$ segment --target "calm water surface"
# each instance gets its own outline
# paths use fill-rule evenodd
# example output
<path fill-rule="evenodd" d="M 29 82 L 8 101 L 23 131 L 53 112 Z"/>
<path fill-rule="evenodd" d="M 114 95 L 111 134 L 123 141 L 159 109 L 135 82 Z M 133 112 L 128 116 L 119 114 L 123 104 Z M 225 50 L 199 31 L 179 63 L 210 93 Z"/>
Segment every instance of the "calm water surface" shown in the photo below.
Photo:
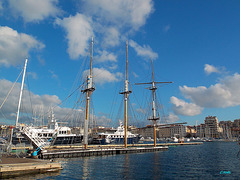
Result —
<path fill-rule="evenodd" d="M 63 170 L 58 173 L 51 174 L 44 174 L 32 176 L 26 176 L 19 179 L 75 179 L 151 179 L 240 179 L 240 161 L 237 156 L 240 146 L 235 142 L 206 142 L 202 145 L 181 146 L 171 147 L 170 146 L 168 151 L 148 153 L 130 154 L 110 156 L 93 157 L 70 159 L 62 159 L 58 160 L 62 163 Z"/>

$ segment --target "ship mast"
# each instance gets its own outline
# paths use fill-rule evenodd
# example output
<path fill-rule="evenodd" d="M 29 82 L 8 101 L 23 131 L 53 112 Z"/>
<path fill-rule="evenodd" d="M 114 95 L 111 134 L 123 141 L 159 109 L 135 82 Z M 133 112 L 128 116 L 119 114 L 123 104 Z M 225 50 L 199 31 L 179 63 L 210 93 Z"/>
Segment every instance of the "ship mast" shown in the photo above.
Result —
<path fill-rule="evenodd" d="M 156 147 L 156 130 L 157 120 L 161 119 L 156 115 L 156 92 L 157 88 L 156 84 L 165 83 L 173 83 L 171 82 L 155 82 L 154 78 L 153 63 L 152 59 L 151 58 L 152 74 L 152 82 L 144 83 L 135 83 L 135 85 L 150 84 L 151 84 L 151 87 L 148 89 L 152 91 L 152 98 L 153 96 L 152 103 L 152 117 L 151 117 L 147 119 L 153 121 L 153 126 L 154 142 L 154 147 Z"/>
<path fill-rule="evenodd" d="M 125 88 L 123 92 L 120 92 L 120 94 L 124 94 L 125 107 L 124 108 L 124 113 L 125 127 L 124 125 L 125 131 L 125 148 L 127 148 L 127 102 L 129 95 L 132 91 L 129 91 L 128 84 L 129 84 L 128 77 L 128 43 L 126 40 L 126 66 L 125 81 Z"/>
<path fill-rule="evenodd" d="M 22 80 L 21 88 L 19 98 L 18 107 L 16 121 L 16 126 L 17 128 L 19 124 L 18 123 L 20 110 L 22 97 L 24 83 L 26 70 L 27 64 L 28 59 L 26 57 L 24 68 Z"/>
<path fill-rule="evenodd" d="M 87 77 L 86 83 L 87 81 L 86 88 L 81 92 L 86 93 L 86 114 L 84 122 L 84 138 L 83 136 L 84 144 L 84 148 L 87 149 L 88 143 L 88 130 L 89 114 L 89 103 L 91 95 L 95 89 L 95 87 L 93 85 L 92 67 L 93 55 L 93 38 L 92 36 L 91 45 L 91 51 L 90 68 L 90 73 Z"/>
<path fill-rule="evenodd" d="M 28 59 L 26 58 L 24 67 L 23 72 L 22 82 L 20 92 L 18 106 L 16 120 L 16 128 L 19 127 L 19 123 L 18 123 L 20 111 L 22 96 L 24 83 L 26 70 L 27 64 Z M 11 127 L 11 133 L 10 140 L 10 144 L 9 148 L 11 146 L 12 142 L 13 131 L 13 127 Z"/>

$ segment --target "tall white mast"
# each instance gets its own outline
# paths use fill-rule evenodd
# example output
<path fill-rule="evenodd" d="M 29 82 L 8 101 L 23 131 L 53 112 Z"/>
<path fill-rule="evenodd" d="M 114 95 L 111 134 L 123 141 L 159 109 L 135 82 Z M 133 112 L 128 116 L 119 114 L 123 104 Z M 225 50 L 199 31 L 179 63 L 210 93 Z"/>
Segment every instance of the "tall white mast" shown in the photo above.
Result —
<path fill-rule="evenodd" d="M 92 69 L 93 53 L 93 38 L 92 36 L 91 45 L 91 52 L 90 69 L 90 75 L 87 76 L 87 80 L 86 83 L 87 81 L 86 89 L 82 90 L 83 93 L 86 93 L 86 116 L 84 122 L 84 138 L 83 136 L 84 145 L 85 149 L 87 149 L 88 143 L 88 130 L 89 114 L 89 105 L 90 97 L 92 93 L 95 89 L 93 85 Z"/>
<path fill-rule="evenodd" d="M 22 97 L 24 83 L 26 70 L 27 63 L 28 59 L 26 57 L 24 68 L 22 80 L 21 88 L 19 98 L 18 107 L 16 121 L 16 127 L 18 127 L 18 123 L 20 110 Z"/>
<path fill-rule="evenodd" d="M 22 95 L 24 83 L 25 76 L 27 63 L 28 59 L 26 58 L 24 67 L 23 72 L 22 82 L 20 92 L 18 106 L 16 120 L 16 129 L 19 125 L 18 123 L 20 110 L 21 105 Z M 13 129 L 13 127 L 11 127 L 11 130 L 10 143 L 8 148 L 10 148 L 12 143 Z"/>

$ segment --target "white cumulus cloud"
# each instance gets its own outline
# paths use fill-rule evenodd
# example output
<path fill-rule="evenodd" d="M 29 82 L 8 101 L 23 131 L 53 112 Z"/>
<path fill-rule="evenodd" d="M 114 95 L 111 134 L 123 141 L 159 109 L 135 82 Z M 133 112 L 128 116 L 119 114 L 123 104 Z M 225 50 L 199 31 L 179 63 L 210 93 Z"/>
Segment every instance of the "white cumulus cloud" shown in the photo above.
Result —
<path fill-rule="evenodd" d="M 183 95 L 194 103 L 202 107 L 212 108 L 221 107 L 228 107 L 240 105 L 240 75 L 237 73 L 233 74 L 235 75 L 229 76 L 228 76 L 220 80 L 220 82 L 210 86 L 208 88 L 204 86 L 194 87 L 188 87 L 186 86 L 180 87 L 180 90 Z"/>
<path fill-rule="evenodd" d="M 205 63 L 204 70 L 207 75 L 208 75 L 212 73 L 220 73 L 220 70 L 212 65 L 206 64 Z"/>
<path fill-rule="evenodd" d="M 98 116 L 94 116 L 94 118 L 96 122 L 97 126 L 98 125 L 109 127 L 109 126 L 112 122 L 112 120 L 105 115 L 100 115 Z"/>
<path fill-rule="evenodd" d="M 108 62 L 106 61 L 113 62 L 117 62 L 117 56 L 115 54 L 108 52 L 105 50 L 101 51 L 98 51 L 98 54 L 100 54 L 94 57 L 96 62 L 100 62 L 98 63 L 104 62 Z"/>
<path fill-rule="evenodd" d="M 93 32 L 91 24 L 91 19 L 86 16 L 82 14 L 77 13 L 75 16 L 71 16 L 67 18 L 62 19 L 58 19 L 54 22 L 57 22 L 55 23 L 63 27 L 66 31 L 67 35 L 66 34 L 66 38 L 68 41 L 68 53 L 71 59 L 76 59 L 80 56 L 84 56 L 87 50 L 89 43 L 89 41 L 93 35 Z"/>
<path fill-rule="evenodd" d="M 31 102 L 29 101 L 29 97 L 27 98 L 24 96 L 22 103 L 24 106 L 25 107 L 20 109 L 23 110 L 29 113 L 33 112 L 32 111 L 31 109 L 32 105 L 34 107 L 42 105 L 46 106 L 48 109 L 51 105 L 55 105 L 61 102 L 57 96 L 53 95 L 54 96 L 48 95 L 42 95 L 42 96 L 31 93 L 26 90 L 24 90 L 24 95 L 29 95 L 29 92 L 31 95 Z M 12 115 L 13 114 L 16 112 L 17 112 L 17 106 L 19 98 L 20 86 L 21 86 L 20 83 L 16 83 L 11 93 L 0 111 L 1 111 L 0 116 L 0 120 L 2 116 L 3 113 L 6 118 L 11 120 L 13 118 Z M 11 88 L 13 84 L 12 82 L 4 79 L 1 79 L 0 82 L 0 101 L 2 105 L 2 103 L 8 93 L 8 92 Z"/>
<path fill-rule="evenodd" d="M 136 51 L 138 56 L 141 56 L 148 59 L 153 58 L 151 59 L 156 59 L 158 58 L 158 54 L 155 52 L 153 52 L 153 51 L 149 45 L 145 45 L 141 46 L 139 44 L 132 40 L 130 40 L 129 43 L 130 46 Z"/>
<path fill-rule="evenodd" d="M 110 28 L 104 28 L 104 35 L 103 44 L 108 47 L 114 47 L 118 45 L 119 45 L 120 41 L 120 33 L 117 28 L 113 27 L 108 27 Z"/>
<path fill-rule="evenodd" d="M 20 16 L 24 19 L 25 22 L 37 22 L 42 20 L 46 18 L 51 16 L 54 17 L 58 15 L 61 11 L 57 6 L 58 2 L 58 0 L 9 0 L 9 6 L 15 15 Z"/>
<path fill-rule="evenodd" d="M 170 112 L 168 116 L 167 115 L 166 119 L 168 123 L 172 123 L 178 121 L 179 119 L 179 117 L 175 114 L 171 112 Z"/>
<path fill-rule="evenodd" d="M 42 110 L 45 116 L 45 120 L 47 120 L 48 112 L 50 107 L 55 107 L 54 110 L 55 115 L 57 119 L 62 120 L 66 120 L 66 115 L 69 115 L 69 112 L 73 113 L 74 115 L 73 111 L 75 112 L 79 112 L 79 110 L 72 110 L 72 108 L 63 108 L 57 105 L 61 104 L 61 100 L 55 95 L 40 95 L 32 93 L 25 89 L 24 88 L 22 103 L 21 114 L 19 122 L 22 123 L 33 123 L 32 117 L 35 115 L 31 113 L 35 111 L 37 115 L 41 114 Z M 12 91 L 8 97 L 2 108 L 0 110 L 0 122 L 10 124 L 15 124 L 16 115 L 20 89 L 21 84 L 20 83 L 16 83 Z M 2 104 L 13 84 L 12 82 L 5 79 L 1 79 L 0 82 L 0 105 Z M 27 117 L 26 119 L 26 115 L 28 115 Z M 31 98 L 29 96 L 30 94 Z"/>
<path fill-rule="evenodd" d="M 95 77 L 94 83 L 95 82 L 101 84 L 112 82 L 117 82 L 121 80 L 123 76 L 123 74 L 119 72 L 113 73 L 103 68 L 93 68 L 93 73 Z"/>
<path fill-rule="evenodd" d="M 170 100 L 173 105 L 173 110 L 175 114 L 183 115 L 188 116 L 194 116 L 200 114 L 202 112 L 203 108 L 193 103 L 188 103 L 183 100 L 179 99 L 176 97 L 172 96 L 170 99 Z"/>
<path fill-rule="evenodd" d="M 81 7 L 81 11 L 87 16 L 92 18 L 93 22 L 94 32 L 100 36 L 101 36 L 101 45 L 105 48 L 118 46 L 122 41 L 128 39 L 127 37 L 135 32 L 140 28 L 145 25 L 147 20 L 150 15 L 154 10 L 153 5 L 153 0 L 130 0 L 132 1 L 126 0 L 117 1 L 107 0 L 83 0 L 79 2 L 79 6 Z"/>
<path fill-rule="evenodd" d="M 45 47 L 45 45 L 37 40 L 33 37 L 24 33 L 19 33 L 11 28 L 6 26 L 0 26 L 0 66 L 4 66 L 8 67 L 11 66 L 15 66 L 21 63 L 25 60 L 25 58 L 29 56 L 29 52 L 34 49 L 41 49 Z"/>
<path fill-rule="evenodd" d="M 151 0 L 130 0 L 132 1 L 126 0 L 117 1 L 107 0 L 89 0 L 85 1 L 82 2 L 84 2 L 82 10 L 86 11 L 84 12 L 93 16 L 97 16 L 96 20 L 97 19 L 101 22 L 108 22 L 117 26 L 128 26 L 134 28 L 132 29 L 137 29 L 142 26 L 146 23 L 146 20 L 153 11 L 153 1 Z"/>
<path fill-rule="evenodd" d="M 93 77 L 94 77 L 93 79 L 94 83 L 102 85 L 102 84 L 107 83 L 116 82 L 120 81 L 123 77 L 123 74 L 119 72 L 113 73 L 103 68 L 93 68 Z M 88 73 L 89 75 L 89 70 L 87 70 L 83 72 L 83 77 L 86 77 Z"/>

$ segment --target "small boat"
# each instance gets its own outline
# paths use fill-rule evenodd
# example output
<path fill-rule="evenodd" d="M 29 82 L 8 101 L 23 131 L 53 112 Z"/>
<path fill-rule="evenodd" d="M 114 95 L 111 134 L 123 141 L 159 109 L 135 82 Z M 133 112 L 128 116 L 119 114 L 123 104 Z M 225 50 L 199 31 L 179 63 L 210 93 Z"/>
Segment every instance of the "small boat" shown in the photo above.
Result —
<path fill-rule="evenodd" d="M 179 139 L 176 137 L 171 138 L 174 140 L 172 141 L 176 143 L 179 142 Z"/>

